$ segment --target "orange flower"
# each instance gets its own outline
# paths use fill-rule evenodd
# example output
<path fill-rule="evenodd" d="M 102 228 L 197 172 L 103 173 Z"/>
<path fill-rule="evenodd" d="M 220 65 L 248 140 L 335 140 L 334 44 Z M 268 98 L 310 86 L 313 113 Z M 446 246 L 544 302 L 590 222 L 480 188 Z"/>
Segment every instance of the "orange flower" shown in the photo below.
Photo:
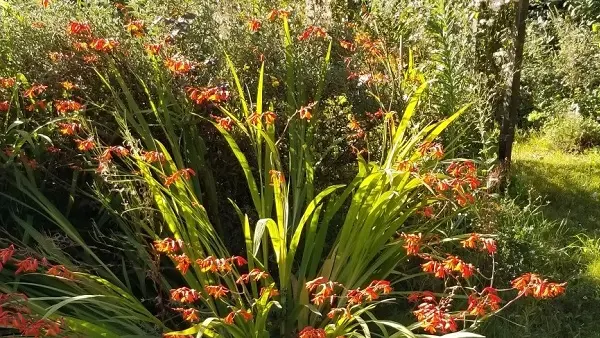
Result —
<path fill-rule="evenodd" d="M 90 35 L 91 33 L 91 28 L 89 24 L 81 22 L 74 21 L 70 21 L 67 27 L 67 33 L 71 35 Z"/>
<path fill-rule="evenodd" d="M 77 149 L 81 151 L 88 151 L 94 148 L 95 146 L 95 144 L 92 138 L 87 138 L 89 139 L 79 140 L 75 140 L 75 141 L 77 144 Z"/>
<path fill-rule="evenodd" d="M 210 286 L 205 286 L 205 289 L 209 296 L 211 296 L 215 298 L 215 299 L 219 299 L 222 297 L 226 296 L 227 293 L 229 293 L 229 289 L 221 285 L 213 286 L 208 285 Z"/>
<path fill-rule="evenodd" d="M 268 14 L 267 18 L 269 21 L 273 21 L 277 18 L 282 19 L 287 19 L 289 16 L 290 12 L 285 10 L 279 9 L 274 9 Z"/>
<path fill-rule="evenodd" d="M 262 25 L 260 21 L 258 19 L 254 18 L 248 22 L 248 23 L 250 31 L 254 33 L 259 31 Z"/>
<path fill-rule="evenodd" d="M 420 145 L 418 150 L 422 157 L 423 156 L 429 156 L 436 159 L 440 159 L 444 157 L 444 152 L 443 145 L 439 143 L 438 143 L 427 142 Z"/>
<path fill-rule="evenodd" d="M 460 242 L 464 248 L 471 248 L 473 249 L 477 247 L 477 242 L 480 240 L 480 236 L 478 234 L 474 233 L 467 238 L 467 239 Z"/>
<path fill-rule="evenodd" d="M 407 255 L 415 255 L 419 253 L 422 238 L 422 234 L 421 233 L 415 234 L 408 234 L 402 233 L 401 236 L 404 240 L 404 244 L 403 246 L 406 250 L 407 251 Z"/>
<path fill-rule="evenodd" d="M 147 151 L 149 152 L 142 151 L 141 156 L 144 161 L 150 163 L 159 162 L 163 162 L 165 161 L 165 157 L 162 153 L 155 151 Z"/>
<path fill-rule="evenodd" d="M 310 122 L 312 115 L 310 111 L 316 104 L 316 102 L 312 102 L 305 106 L 301 107 L 298 111 L 300 118 L 301 119 L 305 119 Z"/>
<path fill-rule="evenodd" d="M 230 313 L 225 317 L 224 322 L 227 324 L 232 325 L 234 321 L 234 318 L 239 315 L 246 321 L 250 321 L 253 317 L 251 313 L 250 312 L 243 309 L 239 309 L 241 310 L 233 311 Z"/>
<path fill-rule="evenodd" d="M 218 87 L 214 87 L 201 89 L 202 88 L 188 87 L 187 86 L 186 91 L 192 101 L 199 105 L 208 104 L 216 104 L 224 102 L 229 99 L 229 92 L 222 86 Z"/>
<path fill-rule="evenodd" d="M 222 117 L 216 116 L 211 114 L 210 116 L 218 123 L 220 127 L 221 127 L 227 131 L 231 131 L 233 127 L 234 123 L 234 121 L 230 118 L 232 117 Z"/>
<path fill-rule="evenodd" d="M 199 311 L 193 308 L 174 308 L 175 311 L 182 313 L 183 319 L 187 321 L 192 323 L 197 322 L 200 320 L 199 315 Z"/>
<path fill-rule="evenodd" d="M 443 304 L 439 304 L 434 300 L 427 301 L 419 305 L 417 309 L 413 313 L 421 323 L 421 327 L 427 332 L 433 334 L 438 332 L 442 333 L 453 332 L 457 330 L 458 328 L 454 318 L 447 312 L 447 307 Z"/>
<path fill-rule="evenodd" d="M 96 63 L 99 59 L 100 58 L 96 55 L 87 55 L 83 57 L 83 61 L 87 64 L 89 64 Z"/>
<path fill-rule="evenodd" d="M 490 238 L 485 238 L 481 240 L 483 244 L 483 250 L 487 250 L 487 251 L 490 255 L 494 254 L 497 250 L 496 242 L 494 239 Z"/>
<path fill-rule="evenodd" d="M 73 42 L 73 44 L 72 45 L 75 50 L 80 52 L 83 51 L 87 51 L 89 47 L 88 43 L 84 42 Z"/>
<path fill-rule="evenodd" d="M 183 254 L 179 255 L 175 255 L 171 258 L 177 263 L 176 265 L 176 269 L 180 271 L 182 274 L 186 274 L 191 264 L 191 261 L 187 255 Z"/>
<path fill-rule="evenodd" d="M 47 274 L 50 275 L 61 277 L 66 279 L 73 280 L 74 276 L 72 272 L 68 270 L 65 266 L 61 265 L 53 265 L 55 266 L 51 266 L 47 271 Z"/>
<path fill-rule="evenodd" d="M 362 303 L 365 295 L 360 288 L 358 289 L 348 291 L 347 295 L 349 305 L 363 304 Z"/>
<path fill-rule="evenodd" d="M 6 112 L 10 109 L 10 105 L 8 101 L 0 101 L 0 112 Z"/>
<path fill-rule="evenodd" d="M 59 132 L 64 135 L 75 135 L 77 132 L 81 127 L 82 126 L 78 123 L 58 123 L 59 129 L 60 127 Z"/>
<path fill-rule="evenodd" d="M 377 292 L 382 292 L 383 294 L 387 294 L 393 291 L 389 281 L 383 280 L 374 280 L 369 284 L 368 288 L 372 288 Z"/>
<path fill-rule="evenodd" d="M 33 84 L 28 90 L 23 91 L 23 96 L 32 99 L 43 93 L 47 88 L 47 86 L 39 84 Z"/>
<path fill-rule="evenodd" d="M 15 274 L 19 274 L 22 272 L 26 273 L 31 272 L 36 272 L 38 268 L 38 260 L 32 257 L 27 257 L 27 258 L 21 261 L 20 261 L 16 264 L 18 268 L 15 273 Z"/>
<path fill-rule="evenodd" d="M 540 276 L 532 273 L 526 273 L 511 282 L 512 287 L 520 291 L 519 294 L 525 296 L 532 295 L 536 298 L 541 299 L 553 298 L 565 292 L 566 283 L 552 283 L 547 281 L 546 279 L 542 280 Z"/>
<path fill-rule="evenodd" d="M 191 70 L 193 65 L 191 61 L 185 60 L 184 58 L 180 57 L 173 57 L 166 60 L 165 59 L 165 64 L 170 71 L 177 75 L 181 75 L 187 73 Z"/>
<path fill-rule="evenodd" d="M 285 177 L 283 173 L 279 171 L 273 169 L 269 171 L 269 173 L 271 180 L 272 183 L 278 182 L 283 183 L 285 182 Z"/>
<path fill-rule="evenodd" d="M 242 266 L 247 264 L 248 263 L 246 259 L 244 257 L 240 256 L 232 256 L 229 260 L 233 262 L 238 266 Z"/>
<path fill-rule="evenodd" d="M 324 284 L 328 282 L 327 278 L 323 277 L 317 277 L 317 278 L 313 280 L 306 283 L 305 285 L 306 289 L 310 292 L 314 291 L 318 286 Z"/>
<path fill-rule="evenodd" d="M 14 77 L 6 78 L 1 78 L 0 76 L 0 88 L 8 88 L 12 87 L 16 84 L 16 80 Z"/>
<path fill-rule="evenodd" d="M 160 253 L 164 253 L 171 254 L 178 252 L 182 248 L 184 244 L 182 240 L 177 240 L 170 238 L 165 238 L 161 240 L 155 240 L 153 245 L 156 251 Z"/>
<path fill-rule="evenodd" d="M 160 52 L 162 48 L 162 45 L 158 43 L 154 43 L 156 44 L 145 44 L 144 47 L 146 52 L 151 55 L 158 55 Z"/>
<path fill-rule="evenodd" d="M 238 284 L 248 283 L 251 280 L 258 281 L 261 279 L 265 279 L 269 277 L 268 273 L 257 268 L 253 268 L 248 274 L 244 274 L 239 277 L 236 281 L 237 285 Z"/>
<path fill-rule="evenodd" d="M 143 21 L 139 20 L 134 20 L 125 25 L 126 30 L 133 36 L 137 38 L 142 37 L 144 34 L 144 25 Z"/>
<path fill-rule="evenodd" d="M 332 319 L 338 315 L 339 313 L 343 314 L 343 317 L 347 319 L 351 319 L 353 317 L 352 316 L 348 308 L 334 308 L 330 310 L 327 315 L 328 318 Z"/>
<path fill-rule="evenodd" d="M 262 287 L 260 291 L 260 297 L 262 297 L 264 293 L 268 293 L 268 297 L 270 297 L 270 298 L 278 296 L 280 294 L 278 290 L 276 288 L 272 287 Z"/>
<path fill-rule="evenodd" d="M 298 337 L 299 338 L 326 338 L 327 336 L 325 330 L 320 328 L 314 328 L 310 326 L 308 326 L 299 332 Z"/>
<path fill-rule="evenodd" d="M 170 290 L 170 294 L 171 300 L 178 302 L 185 303 L 193 303 L 199 299 L 201 298 L 199 293 L 196 290 L 185 287 L 183 287 L 176 289 L 172 289 Z"/>
<path fill-rule="evenodd" d="M 263 117 L 265 118 L 265 123 L 268 125 L 272 125 L 275 121 L 277 117 L 277 116 L 274 112 L 270 111 L 268 111 L 263 113 Z"/>
<path fill-rule="evenodd" d="M 195 176 L 195 174 L 196 174 L 194 170 L 190 168 L 185 168 L 177 171 L 170 176 L 166 177 L 165 182 L 165 186 L 168 187 L 176 181 L 183 177 L 184 179 L 189 180 L 191 176 Z"/>
<path fill-rule="evenodd" d="M 468 305 L 467 312 L 469 315 L 480 316 L 484 316 L 488 311 L 495 311 L 501 308 L 499 304 L 503 301 L 497 294 L 497 290 L 491 287 L 487 287 L 482 291 L 481 295 L 473 294 L 469 295 L 468 300 Z"/>
<path fill-rule="evenodd" d="M 349 121 L 348 125 L 347 125 L 350 130 L 357 130 L 361 129 L 360 125 L 353 115 L 350 115 L 349 117 L 350 123 Z"/>
<path fill-rule="evenodd" d="M 49 7 L 50 3 L 50 0 L 42 0 L 41 3 L 41 5 L 45 8 Z"/>
<path fill-rule="evenodd" d="M 68 81 L 64 81 L 60 83 L 63 88 L 68 91 L 70 90 L 77 89 L 78 87 L 78 86 Z"/>
<path fill-rule="evenodd" d="M 46 109 L 46 101 L 44 100 L 39 100 L 25 107 L 26 110 L 31 112 L 39 108 L 39 109 L 43 110 Z"/>
<path fill-rule="evenodd" d="M 61 114 L 65 114 L 69 112 L 73 112 L 82 110 L 83 106 L 81 103 L 71 100 L 55 100 L 54 102 L 54 106 L 57 112 Z"/>
<path fill-rule="evenodd" d="M 119 42 L 113 39 L 99 38 L 101 39 L 94 39 L 88 46 L 97 51 L 104 52 L 110 52 L 114 50 L 118 45 L 119 47 Z"/>
<path fill-rule="evenodd" d="M 326 31 L 321 27 L 310 25 L 298 36 L 298 41 L 303 41 L 308 39 L 313 36 L 315 36 L 321 38 L 326 38 L 328 35 Z"/>
<path fill-rule="evenodd" d="M 354 52 L 356 49 L 356 47 L 352 42 L 344 40 L 341 40 L 340 43 L 341 47 L 351 52 Z"/>

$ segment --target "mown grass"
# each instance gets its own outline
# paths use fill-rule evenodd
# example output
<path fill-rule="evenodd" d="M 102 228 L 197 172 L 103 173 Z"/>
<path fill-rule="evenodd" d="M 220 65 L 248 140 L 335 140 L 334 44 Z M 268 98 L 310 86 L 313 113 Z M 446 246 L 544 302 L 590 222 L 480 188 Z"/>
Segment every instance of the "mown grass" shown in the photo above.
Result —
<path fill-rule="evenodd" d="M 500 258 L 515 264 L 514 270 L 537 272 L 554 279 L 568 281 L 567 294 L 555 300 L 537 302 L 526 300 L 491 321 L 484 330 L 487 337 L 579 337 L 583 338 L 600 337 L 600 260 L 600 151 L 596 149 L 580 153 L 566 153 L 554 148 L 549 140 L 538 137 L 532 137 L 518 143 L 515 148 L 513 174 L 511 179 L 510 194 L 514 199 L 504 202 L 501 213 L 510 215 L 506 221 L 501 221 L 500 234 L 504 241 Z M 513 274 L 508 272 L 505 278 Z"/>

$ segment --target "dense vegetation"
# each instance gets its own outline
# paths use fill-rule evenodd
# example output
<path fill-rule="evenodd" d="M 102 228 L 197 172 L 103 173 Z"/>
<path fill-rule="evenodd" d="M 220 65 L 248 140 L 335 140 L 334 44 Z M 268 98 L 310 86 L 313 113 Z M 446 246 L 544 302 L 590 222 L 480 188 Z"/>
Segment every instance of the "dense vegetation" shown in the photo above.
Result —
<path fill-rule="evenodd" d="M 0 0 L 0 336 L 141 337 L 431 337 L 597 337 L 599 332 L 600 248 L 596 226 L 600 217 L 600 6 L 594 1 L 415 0 L 361 1 L 144 1 Z M 518 128 L 512 159 L 501 158 L 506 122 Z M 526 29 L 520 32 L 517 17 L 527 12 Z M 522 56 L 518 38 L 526 37 Z"/>

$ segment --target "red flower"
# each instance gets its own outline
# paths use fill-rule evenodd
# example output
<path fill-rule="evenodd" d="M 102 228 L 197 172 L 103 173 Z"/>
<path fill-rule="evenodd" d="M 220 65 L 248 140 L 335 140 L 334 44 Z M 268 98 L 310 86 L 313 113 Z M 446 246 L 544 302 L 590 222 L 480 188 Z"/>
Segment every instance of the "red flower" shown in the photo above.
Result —
<path fill-rule="evenodd" d="M 187 87 L 186 91 L 191 100 L 193 100 L 196 104 L 200 105 L 207 104 L 216 104 L 224 102 L 229 99 L 229 92 L 223 87 L 200 88 L 192 87 Z"/>
<path fill-rule="evenodd" d="M 38 260 L 32 257 L 29 257 L 21 261 L 16 264 L 18 268 L 15 273 L 15 274 L 19 274 L 22 272 L 26 273 L 31 272 L 36 272 L 38 268 Z"/>
<path fill-rule="evenodd" d="M 41 5 L 45 8 L 49 7 L 50 3 L 50 0 L 42 0 L 41 3 Z"/>
<path fill-rule="evenodd" d="M 369 284 L 368 288 L 372 288 L 377 292 L 382 292 L 383 294 L 387 294 L 393 291 L 389 281 L 383 280 L 374 280 Z"/>
<path fill-rule="evenodd" d="M 164 253 L 171 254 L 178 252 L 183 246 L 184 245 L 183 241 L 170 238 L 164 238 L 166 239 L 159 240 L 155 240 L 153 245 L 156 251 L 160 253 Z"/>
<path fill-rule="evenodd" d="M 4 78 L 0 77 L 0 88 L 9 88 L 13 87 L 16 83 L 16 79 L 13 77 L 8 78 Z"/>
<path fill-rule="evenodd" d="M 233 256 L 229 259 L 232 261 L 238 266 L 242 266 L 247 264 L 248 263 L 246 259 L 244 257 L 240 256 Z"/>
<path fill-rule="evenodd" d="M 187 180 L 189 180 L 191 176 L 195 176 L 195 172 L 194 170 L 189 168 L 184 168 L 186 169 L 181 169 L 177 171 L 170 176 L 166 177 L 165 182 L 165 186 L 168 187 L 176 181 L 180 179 L 182 177 Z"/>
<path fill-rule="evenodd" d="M 144 47 L 146 52 L 151 55 L 158 55 L 160 52 L 162 48 L 162 45 L 158 43 L 154 43 L 156 44 L 145 44 Z"/>
<path fill-rule="evenodd" d="M 298 337 L 299 338 L 326 338 L 326 333 L 324 329 L 318 328 L 314 328 L 310 326 L 308 326 L 299 332 Z"/>
<path fill-rule="evenodd" d="M 119 42 L 113 39 L 110 39 L 102 38 L 100 39 L 94 39 L 89 45 L 91 48 L 97 51 L 104 52 L 110 52 L 114 50 L 118 45 L 119 47 Z"/>
<path fill-rule="evenodd" d="M 480 237 L 478 234 L 474 233 L 467 238 L 467 239 L 460 242 L 464 248 L 475 248 L 477 247 L 477 243 L 480 239 Z"/>
<path fill-rule="evenodd" d="M 303 41 L 308 39 L 313 36 L 321 38 L 326 38 L 328 35 L 326 31 L 322 27 L 314 26 L 311 25 L 306 28 L 298 37 L 298 41 Z"/>
<path fill-rule="evenodd" d="M 0 112 L 7 112 L 9 110 L 10 106 L 9 102 L 7 101 L 0 101 Z"/>
<path fill-rule="evenodd" d="M 208 285 L 210 286 L 205 286 L 205 289 L 209 296 L 211 296 L 215 298 L 215 299 L 219 299 L 222 297 L 226 296 L 227 293 L 229 293 L 229 289 L 221 285 L 213 286 Z"/>
<path fill-rule="evenodd" d="M 170 290 L 170 294 L 171 300 L 178 302 L 185 303 L 193 303 L 199 299 L 201 298 L 199 293 L 196 290 L 185 287 L 183 287 L 176 289 L 172 289 Z"/>
<path fill-rule="evenodd" d="M 420 304 L 417 309 L 413 313 L 421 323 L 421 326 L 425 331 L 433 334 L 438 332 L 442 333 L 453 332 L 457 330 L 458 328 L 454 318 L 447 312 L 447 306 L 441 302 L 438 304 L 435 299 L 425 300 L 425 302 Z"/>
<path fill-rule="evenodd" d="M 250 31 L 254 33 L 259 31 L 262 25 L 260 21 L 258 19 L 254 18 L 248 22 L 248 23 Z"/>
<path fill-rule="evenodd" d="M 70 21 L 67 27 L 67 33 L 71 35 L 90 35 L 91 33 L 91 28 L 89 24 L 81 22 L 74 21 Z"/>
<path fill-rule="evenodd" d="M 81 151 L 88 151 L 94 148 L 95 146 L 95 144 L 92 138 L 87 138 L 89 139 L 81 140 L 75 140 L 75 141 L 77 144 L 77 149 Z"/>
<path fill-rule="evenodd" d="M 134 20 L 125 25 L 126 30 L 133 36 L 136 37 L 142 37 L 144 34 L 144 25 L 143 21 L 139 20 Z"/>
<path fill-rule="evenodd" d="M 14 253 L 15 249 L 14 245 L 12 244 L 7 248 L 1 249 L 0 252 L 0 263 L 2 264 L 6 264 L 12 257 Z"/>
<path fill-rule="evenodd" d="M 536 298 L 541 299 L 553 298 L 563 294 L 567 283 L 553 283 L 549 282 L 545 279 L 542 280 L 540 276 L 532 273 L 526 273 L 511 282 L 513 288 L 519 290 L 519 294 L 525 296 L 532 295 Z"/>
<path fill-rule="evenodd" d="M 248 274 L 244 274 L 239 277 L 236 281 L 237 284 L 248 283 L 251 279 L 255 281 L 259 281 L 261 279 L 265 279 L 269 277 L 268 273 L 257 268 L 251 270 Z"/>
<path fill-rule="evenodd" d="M 177 311 L 182 313 L 183 319 L 187 321 L 192 323 L 197 322 L 200 320 L 199 315 L 199 311 L 193 308 L 174 308 L 173 310 Z"/>
<path fill-rule="evenodd" d="M 404 244 L 403 246 L 406 250 L 407 251 L 407 255 L 415 255 L 419 253 L 421 244 L 422 237 L 422 233 L 414 234 L 408 234 L 402 233 L 401 236 L 404 240 Z"/>

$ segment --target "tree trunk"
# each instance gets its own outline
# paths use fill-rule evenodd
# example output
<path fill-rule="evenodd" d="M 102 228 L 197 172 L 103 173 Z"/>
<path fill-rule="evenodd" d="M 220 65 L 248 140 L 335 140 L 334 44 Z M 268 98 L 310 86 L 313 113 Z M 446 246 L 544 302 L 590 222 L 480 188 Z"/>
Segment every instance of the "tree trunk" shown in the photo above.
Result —
<path fill-rule="evenodd" d="M 514 69 L 508 110 L 503 115 L 499 140 L 498 159 L 500 163 L 500 169 L 502 173 L 502 178 L 501 189 L 504 190 L 507 181 L 508 173 L 510 169 L 516 122 L 520 104 L 521 73 L 522 69 L 524 46 L 526 38 L 526 23 L 529 7 L 529 0 L 519 0 L 519 6 L 516 18 L 517 35 L 515 41 Z"/>

